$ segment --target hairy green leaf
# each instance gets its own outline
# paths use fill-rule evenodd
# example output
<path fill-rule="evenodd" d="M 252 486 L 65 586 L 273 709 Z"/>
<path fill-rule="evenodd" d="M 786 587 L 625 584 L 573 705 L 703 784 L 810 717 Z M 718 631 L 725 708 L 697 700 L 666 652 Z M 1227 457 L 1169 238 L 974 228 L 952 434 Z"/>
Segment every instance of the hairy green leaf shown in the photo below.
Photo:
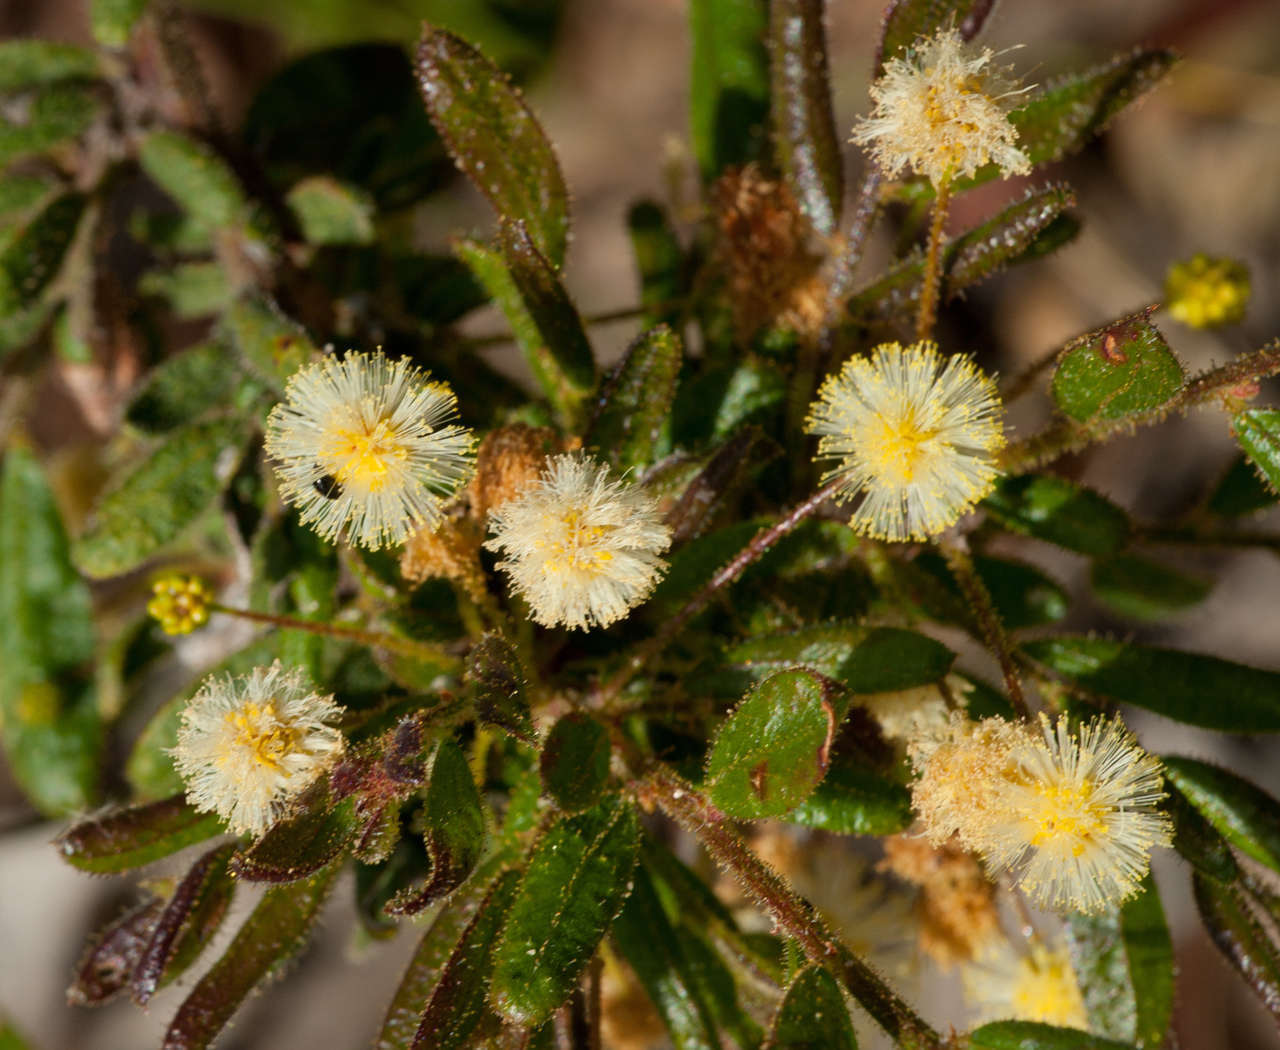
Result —
<path fill-rule="evenodd" d="M 147 894 L 143 901 L 106 925 L 95 934 L 73 972 L 72 982 L 67 990 L 67 1002 L 80 1006 L 99 1006 L 105 1004 L 124 991 L 154 932 L 164 907 L 162 899 Z"/>
<path fill-rule="evenodd" d="M 761 1050 L 810 1050 L 819 1046 L 825 1050 L 857 1050 L 857 1041 L 841 989 L 829 971 L 817 965 L 810 965 L 801 970 L 787 987 L 772 1020 L 769 1031 Z"/>
<path fill-rule="evenodd" d="M 739 523 L 726 527 L 715 541 L 710 535 L 695 545 L 689 542 L 702 534 L 725 500 L 748 482 L 760 469 L 779 455 L 778 445 L 755 427 L 747 427 L 720 444 L 688 482 L 666 515 L 666 522 L 672 528 L 673 546 L 677 547 L 668 573 L 653 597 L 669 604 L 688 596 L 691 584 L 709 577 L 720 564 L 710 565 L 709 559 L 725 560 L 750 539 L 754 522 Z"/>
<path fill-rule="evenodd" d="M 212 1043 L 250 992 L 279 972 L 284 963 L 302 949 L 342 866 L 338 861 L 305 881 L 269 889 L 237 932 L 231 944 L 185 998 L 169 1026 L 164 1039 L 163 1050 L 203 1050 Z"/>
<path fill-rule="evenodd" d="M 97 874 L 119 873 L 144 866 L 222 832 L 222 823 L 215 814 L 197 812 L 181 795 L 172 798 L 113 811 L 83 820 L 64 831 L 55 842 L 59 853 L 70 864 L 80 870 Z"/>
<path fill-rule="evenodd" d="M 95 40 L 104 47 L 119 49 L 125 46 L 136 24 L 147 8 L 149 0 L 91 0 L 90 15 L 90 26 Z"/>
<path fill-rule="evenodd" d="M 1280 409 L 1268 408 L 1255 408 L 1246 410 L 1233 417 L 1232 428 L 1237 442 L 1273 492 L 1280 491 Z"/>
<path fill-rule="evenodd" d="M 552 146 L 532 112 L 507 77 L 480 53 L 452 33 L 426 25 L 417 53 L 418 80 L 427 111 L 456 164 L 482 191 L 504 220 L 524 223 L 533 248 L 556 270 L 563 265 L 569 230 L 568 195 Z"/>
<path fill-rule="evenodd" d="M 151 270 L 143 275 L 138 286 L 141 294 L 166 300 L 176 317 L 185 320 L 203 318 L 219 313 L 229 306 L 234 295 L 234 290 L 221 263 L 212 260 L 175 264 Z"/>
<path fill-rule="evenodd" d="M 769 110 L 769 71 L 766 47 L 767 15 L 765 0 L 692 0 L 689 6 L 691 40 L 690 125 L 694 153 L 704 180 L 711 181 L 728 167 L 762 159 L 766 147 L 764 129 Z"/>
<path fill-rule="evenodd" d="M 1208 596 L 1212 585 L 1209 581 L 1182 573 L 1165 564 L 1130 554 L 1124 553 L 1095 561 L 1091 567 L 1090 580 L 1093 590 L 1104 602 L 1119 613 L 1138 619 L 1158 620 L 1182 611 L 1201 602 Z"/>
<path fill-rule="evenodd" d="M 360 188 L 325 175 L 308 176 L 295 184 L 286 197 L 286 202 L 295 214 L 304 237 L 309 243 L 319 245 L 371 244 L 375 235 L 374 219 L 376 206 L 368 193 Z"/>
<path fill-rule="evenodd" d="M 982 506 L 1004 528 L 1086 554 L 1102 556 L 1118 553 L 1128 542 L 1130 531 L 1129 519 L 1122 509 L 1096 492 L 1057 476 L 1032 474 L 1000 479 L 994 492 L 983 501 Z"/>
<path fill-rule="evenodd" d="M 36 300 L 57 275 L 70 247 L 85 210 L 86 198 L 78 193 L 67 193 L 55 198 L 27 221 L 4 238 L 0 250 L 0 318 L 12 314 Z"/>
<path fill-rule="evenodd" d="M 627 222 L 631 245 L 640 280 L 640 301 L 648 311 L 641 323 L 647 328 L 661 324 L 676 325 L 681 311 L 676 301 L 685 293 L 685 255 L 670 218 L 656 202 L 643 200 L 633 205 L 628 212 Z"/>
<path fill-rule="evenodd" d="M 102 74 L 98 56 L 89 49 L 65 43 L 38 39 L 12 39 L 0 43 L 0 92 L 18 91 L 66 80 L 96 78 Z"/>
<path fill-rule="evenodd" d="M 165 433 L 196 419 L 211 409 L 233 401 L 239 409 L 246 408 L 266 391 L 261 385 L 241 373 L 233 352 L 219 343 L 211 342 L 192 347 L 166 360 L 150 373 L 127 407 L 125 418 L 130 424 L 150 433 Z"/>
<path fill-rule="evenodd" d="M 826 774 L 831 744 L 848 704 L 848 697 L 838 687 L 806 670 L 798 669 L 774 673 L 755 686 L 731 713 L 718 732 L 710 750 L 707 765 L 707 787 L 712 801 L 728 815 L 746 819 L 775 816 L 788 812 L 807 799 Z"/>
<path fill-rule="evenodd" d="M 489 632 L 474 646 L 466 658 L 465 673 L 467 683 L 471 690 L 477 713 L 481 720 L 496 726 L 527 743 L 534 741 L 534 730 L 528 700 L 525 693 L 524 674 L 514 647 L 499 634 Z"/>
<path fill-rule="evenodd" d="M 51 84 L 38 88 L 26 108 L 25 119 L 16 123 L 0 115 L 0 168 L 19 159 L 51 151 L 80 136 L 90 127 L 101 109 L 101 93 L 92 85 L 71 81 Z"/>
<path fill-rule="evenodd" d="M 71 565 L 67 538 L 53 495 L 40 464 L 28 448 L 14 442 L 6 451 L 0 476 L 0 732 L 11 771 L 24 792 L 41 812 L 53 816 L 84 812 L 94 803 L 98 788 L 98 760 L 102 737 L 101 720 L 85 668 L 95 649 L 90 593 Z"/>
<path fill-rule="evenodd" d="M 971 40 L 977 35 L 995 4 L 994 0 L 892 0 L 884 16 L 882 35 L 877 53 L 876 76 L 890 59 L 904 56 L 919 38 L 931 36 L 939 30 L 953 25 L 965 40 Z"/>
<path fill-rule="evenodd" d="M 969 1044 L 972 1050 L 1133 1050 L 1132 1045 L 1097 1036 L 1092 1036 L 1077 1029 L 1062 1028 L 1032 1021 L 998 1021 L 983 1025 L 969 1033 Z"/>
<path fill-rule="evenodd" d="M 506 1019 L 532 1028 L 540 1024 L 568 998 L 600 941 L 630 894 L 639 845 L 639 824 L 632 804 L 615 795 L 583 814 L 566 818 L 549 826 L 535 846 L 495 952 L 490 1000 Z"/>
<path fill-rule="evenodd" d="M 788 822 L 840 834 L 885 836 L 905 830 L 914 820 L 909 789 L 855 762 L 836 757 L 826 776 L 809 797 L 784 817 Z"/>
<path fill-rule="evenodd" d="M 284 315 L 275 303 L 266 297 L 250 294 L 236 301 L 226 312 L 222 321 L 231 341 L 239 350 L 249 368 L 277 391 L 282 391 L 287 380 L 319 352 L 300 324 Z"/>
<path fill-rule="evenodd" d="M 73 545 L 73 558 L 86 575 L 102 578 L 121 574 L 135 568 L 182 535 L 219 497 L 238 462 L 248 436 L 246 422 L 225 419 L 187 425 L 170 432 L 169 438 L 97 501 L 89 529 Z"/>
<path fill-rule="evenodd" d="M 259 838 L 233 858 L 230 868 L 237 877 L 248 882 L 287 883 L 310 877 L 350 849 L 357 824 L 352 800 L 332 801 L 326 780 L 321 780 L 300 798 L 297 811 L 278 821 Z"/>
<path fill-rule="evenodd" d="M 608 780 L 611 748 L 608 732 L 602 724 L 583 712 L 573 711 L 560 718 L 552 728 L 543 744 L 540 759 L 540 770 L 545 791 L 565 812 L 578 812 L 588 809 L 599 801 Z"/>
<path fill-rule="evenodd" d="M 1276 871 L 1280 871 L 1280 802 L 1255 785 L 1223 768 L 1186 757 L 1164 756 L 1166 775 L 1200 813 L 1233 845 L 1247 855 Z"/>
<path fill-rule="evenodd" d="M 1062 619 L 1069 610 L 1069 597 L 1063 586 L 1034 566 L 1024 562 L 975 554 L 973 561 L 979 576 L 989 592 L 994 606 L 1004 626 L 1009 630 L 1046 625 Z M 915 558 L 911 565 L 928 573 L 945 592 L 945 600 L 938 601 L 934 593 L 912 594 L 932 617 L 967 623 L 972 617 L 961 591 L 941 556 L 928 552 Z"/>
<path fill-rule="evenodd" d="M 242 223 L 248 209 L 245 194 L 238 179 L 223 159 L 204 143 L 176 131 L 160 130 L 149 133 L 139 148 L 139 162 L 148 175 L 194 219 L 210 229 L 216 230 Z"/>
<path fill-rule="evenodd" d="M 1059 355 L 1051 386 L 1056 405 L 1070 418 L 1083 423 L 1099 420 L 1113 420 L 1155 409 L 1169 401 L 1182 387 L 1185 375 L 1181 364 L 1169 348 L 1162 335 L 1148 320 L 1150 308 L 1072 340 Z"/>
<path fill-rule="evenodd" d="M 1213 941 L 1225 958 L 1263 1002 L 1276 1021 L 1280 1023 L 1280 948 L 1252 909 L 1244 892 L 1238 885 L 1223 885 L 1194 872 L 1192 878 L 1196 906 Z"/>
<path fill-rule="evenodd" d="M 842 150 L 835 130 L 824 20 L 825 0 L 772 0 L 769 6 L 770 25 L 769 30 L 772 120 L 776 160 L 802 211 L 819 234 L 834 235 L 839 224 L 843 190 Z"/>
<path fill-rule="evenodd" d="M 1227 517 L 1243 517 L 1274 505 L 1280 500 L 1280 494 L 1263 481 L 1248 456 L 1240 455 L 1235 458 L 1207 500 L 1207 508 L 1211 513 Z"/>
<path fill-rule="evenodd" d="M 661 325 L 644 333 L 632 343 L 623 359 L 605 382 L 584 444 L 597 449 L 616 467 L 624 470 L 653 463 L 661 429 L 669 414 L 682 358 L 681 340 L 669 327 Z"/>
<path fill-rule="evenodd" d="M 1064 636 L 1024 643 L 1025 653 L 1079 686 L 1117 702 L 1130 703 L 1192 725 L 1232 732 L 1280 732 L 1280 675 L 1210 656 L 1090 637 Z"/>
<path fill-rule="evenodd" d="M 1240 877 L 1239 866 L 1228 842 L 1201 814 L 1170 778 L 1166 778 L 1164 786 L 1167 794 L 1164 806 L 1174 825 L 1173 848 L 1199 872 L 1215 882 L 1232 883 Z"/>

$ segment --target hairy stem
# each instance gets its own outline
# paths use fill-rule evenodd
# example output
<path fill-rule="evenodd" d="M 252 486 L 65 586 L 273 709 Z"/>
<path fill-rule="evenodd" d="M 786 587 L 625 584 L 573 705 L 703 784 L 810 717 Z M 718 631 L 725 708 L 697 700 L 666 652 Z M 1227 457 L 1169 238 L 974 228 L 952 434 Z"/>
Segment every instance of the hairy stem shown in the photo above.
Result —
<path fill-rule="evenodd" d="M 1140 427 L 1162 422 L 1168 415 L 1205 404 L 1235 387 L 1280 373 L 1280 340 L 1201 375 L 1187 384 L 1166 404 L 1147 412 L 1094 424 L 1080 424 L 1070 420 L 1062 420 L 1027 438 L 1007 446 L 1001 457 L 1001 468 L 1004 473 L 1015 474 L 1040 468 L 1060 457 Z"/>
<path fill-rule="evenodd" d="M 717 865 L 738 880 L 751 897 L 770 914 L 779 930 L 799 943 L 808 958 L 829 968 L 851 994 L 899 1046 L 911 1050 L 940 1050 L 945 1044 L 941 1036 L 930 1028 L 869 966 L 842 944 L 806 900 L 797 895 L 777 873 L 760 860 L 708 799 L 666 767 L 654 764 L 635 789 L 640 800 L 656 804 L 674 821 L 697 838 Z"/>
<path fill-rule="evenodd" d="M 998 660 L 1009 698 L 1016 711 L 1024 720 L 1030 717 L 1009 639 L 997 612 L 989 591 L 979 575 L 963 537 L 941 541 L 940 546 L 949 570 L 955 579 L 981 632 L 985 644 Z"/>
<path fill-rule="evenodd" d="M 798 504 L 774 524 L 764 528 L 724 566 L 646 641 L 637 646 L 633 654 L 616 674 L 601 686 L 595 698 L 596 705 L 604 706 L 615 700 L 633 677 L 643 669 L 664 649 L 692 618 L 708 606 L 720 592 L 737 580 L 747 568 L 762 557 L 778 542 L 814 513 L 840 487 L 839 479 L 833 479 Z"/>
<path fill-rule="evenodd" d="M 944 228 L 950 202 L 951 180 L 945 176 L 936 190 L 929 233 L 916 327 L 916 341 L 920 342 L 931 338 L 935 324 L 941 279 L 941 261 Z"/>
<path fill-rule="evenodd" d="M 842 250 L 836 258 L 828 281 L 824 315 L 822 344 L 830 346 L 832 335 L 839 327 L 839 318 L 845 302 L 852 290 L 853 276 L 862 258 L 865 243 L 879 209 L 879 194 L 882 176 L 878 165 L 869 164 L 844 233 Z"/>

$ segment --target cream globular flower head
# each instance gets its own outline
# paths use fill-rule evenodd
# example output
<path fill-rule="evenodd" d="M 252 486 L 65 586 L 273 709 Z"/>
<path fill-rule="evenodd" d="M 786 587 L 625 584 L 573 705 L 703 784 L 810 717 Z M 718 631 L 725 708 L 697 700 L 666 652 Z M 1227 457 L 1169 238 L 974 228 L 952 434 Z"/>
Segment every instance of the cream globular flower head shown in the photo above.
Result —
<path fill-rule="evenodd" d="M 314 694 L 300 670 L 285 671 L 278 661 L 269 668 L 256 668 L 242 678 L 210 676 L 183 710 L 177 746 L 171 751 L 175 766 L 186 783 L 188 800 L 199 810 L 216 812 L 234 833 L 260 835 L 285 813 L 292 802 L 343 753 L 346 741 L 339 730 L 329 725 L 343 710 L 329 698 Z"/>
<path fill-rule="evenodd" d="M 299 371 L 288 382 L 285 401 L 274 408 L 267 423 L 266 450 L 275 461 L 283 500 L 300 508 L 301 519 L 328 540 L 345 540 L 372 549 L 398 544 L 422 527 L 436 528 L 442 518 L 442 505 L 470 477 L 473 441 L 469 431 L 450 422 L 456 414 L 456 397 L 446 384 L 429 381 L 428 375 L 404 359 L 390 361 L 380 352 L 371 355 L 353 352 L 340 359 L 331 357 Z"/>
<path fill-rule="evenodd" d="M 998 68 L 992 66 L 993 51 L 966 43 L 955 29 L 943 29 L 934 36 L 918 42 L 906 56 L 889 59 L 880 78 L 870 88 L 874 111 L 855 126 L 851 141 L 869 146 L 876 163 L 892 178 L 905 168 L 926 177 L 938 188 L 953 178 L 971 176 L 988 163 L 995 163 L 1005 175 L 1029 173 L 1030 159 L 1017 147 L 1018 131 L 1008 118 L 1011 100 L 1020 94 Z"/>
<path fill-rule="evenodd" d="M 1008 1019 L 1038 1022 L 1055 1026 L 1088 1030 L 1089 1022 L 1084 1000 L 1067 951 L 1034 942 L 1022 953 L 1008 948 L 962 968 L 964 995 L 983 1022 Z"/>
<path fill-rule="evenodd" d="M 660 555 L 670 545 L 671 531 L 663 522 L 655 502 L 638 486 L 610 476 L 609 468 L 580 453 L 567 453 L 549 459 L 540 477 L 490 513 L 489 522 L 494 535 L 485 546 L 504 555 L 497 567 L 509 575 L 514 588 L 529 604 L 532 618 L 539 624 L 584 629 L 608 625 L 624 617 L 650 594 L 667 567 Z"/>
<path fill-rule="evenodd" d="M 1001 406 L 994 381 L 965 356 L 941 357 L 935 344 L 923 341 L 904 348 L 896 342 L 877 346 L 868 357 L 850 358 L 840 372 L 827 377 L 810 409 L 807 431 L 820 437 L 818 457 L 838 461 L 822 480 L 838 479 L 840 500 L 864 493 L 849 523 L 860 534 L 891 541 L 924 540 L 941 533 L 993 488 L 997 475 L 995 455 L 1005 444 Z"/>

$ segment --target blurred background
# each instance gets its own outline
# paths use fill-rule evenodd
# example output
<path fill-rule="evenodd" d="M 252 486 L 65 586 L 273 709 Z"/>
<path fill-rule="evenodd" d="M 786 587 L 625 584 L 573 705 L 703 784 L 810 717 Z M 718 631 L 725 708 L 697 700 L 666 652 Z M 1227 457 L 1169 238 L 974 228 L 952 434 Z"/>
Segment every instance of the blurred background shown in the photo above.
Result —
<path fill-rule="evenodd" d="M 1188 329 L 1161 313 L 1154 318 L 1191 373 L 1280 335 L 1280 5 L 1273 0 L 1003 0 L 985 36 L 1032 83 L 1096 63 L 1139 44 L 1174 45 L 1186 58 L 1168 83 L 1122 117 L 1097 143 L 1053 173 L 1075 186 L 1084 230 L 1072 244 L 1049 258 L 998 277 L 944 311 L 944 340 L 955 349 L 977 351 L 1004 375 L 1016 373 L 1074 335 L 1159 300 L 1167 266 L 1198 251 L 1240 258 L 1252 271 L 1253 297 L 1245 323 L 1216 334 Z M 424 17 L 465 35 L 518 77 L 552 138 L 574 197 L 574 234 L 565 279 L 585 316 L 632 306 L 638 296 L 624 221 L 629 204 L 647 195 L 692 206 L 695 182 L 687 145 L 688 44 L 683 0 L 280 0 L 204 0 L 181 8 L 223 125 L 239 126 L 260 87 L 287 61 L 319 48 L 374 40 L 409 45 Z M 87 931 L 116 915 L 131 892 L 127 880 L 94 881 L 62 865 L 48 843 L 57 829 L 36 819 L 8 779 L 0 761 L 0 1007 L 39 1050 L 104 1050 L 158 1046 L 182 989 L 160 994 L 146 1015 L 125 1003 L 92 1012 L 66 1006 L 64 990 Z M 244 1009 L 221 1046 L 281 1050 L 368 1045 L 415 939 L 410 932 L 360 951 L 353 950 L 349 918 L 338 905 L 289 979 Z M 1280 669 L 1280 559 L 1265 550 L 1181 554 L 1181 567 L 1215 576 L 1214 593 L 1171 624 L 1145 629 L 1115 618 L 1087 596 L 1085 560 L 1045 546 L 1034 557 L 1079 598 L 1067 628 L 1106 630 Z M 1142 518 L 1182 511 L 1225 469 L 1234 448 L 1223 415 L 1207 412 L 1117 441 L 1066 468 Z M 1184 1050 L 1246 1050 L 1280 1045 L 1268 1016 L 1229 973 L 1194 919 L 1183 867 L 1157 862 L 1156 871 L 1175 929 L 1181 967 L 1176 1029 Z M 70 457 L 110 436 L 141 365 L 124 356 L 60 363 L 41 391 L 32 437 L 46 452 Z M 862 112 L 882 5 L 871 0 L 829 0 L 829 38 L 838 124 L 846 128 Z M 1273 741 L 1194 733 L 1135 712 L 1131 720 L 1147 747 L 1214 759 L 1280 792 L 1280 756 Z M 0 0 L 0 36 L 90 42 L 85 0 Z M 489 206 L 460 178 L 413 218 L 421 248 L 447 252 L 450 237 L 490 230 Z M 949 225 L 966 229 L 1024 190 L 1027 179 L 983 187 L 957 201 Z M 597 325 L 592 332 L 600 356 L 613 360 L 634 334 L 634 322 Z M 1039 390 L 1012 407 L 1011 423 L 1028 428 L 1047 416 L 1047 400 Z M 860 276 L 868 281 L 888 256 L 891 234 L 882 231 Z M 466 322 L 472 334 L 501 333 L 501 318 L 482 311 Z M 519 375 L 518 352 L 495 342 L 492 363 Z M 696 223 L 696 207 L 676 212 Z M 862 162 L 849 146 L 850 171 Z"/>

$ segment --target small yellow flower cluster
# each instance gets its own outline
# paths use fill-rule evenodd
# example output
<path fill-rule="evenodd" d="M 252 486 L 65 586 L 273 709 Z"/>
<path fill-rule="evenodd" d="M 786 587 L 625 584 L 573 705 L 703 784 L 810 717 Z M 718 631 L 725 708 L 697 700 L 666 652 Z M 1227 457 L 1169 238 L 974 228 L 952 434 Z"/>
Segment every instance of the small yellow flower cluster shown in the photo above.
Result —
<path fill-rule="evenodd" d="M 1229 258 L 1213 257 L 1200 253 L 1187 260 L 1175 264 L 1169 269 L 1165 282 L 1165 296 L 1169 311 L 1178 321 L 1195 328 L 1211 328 L 1237 323 L 1244 318 L 1251 291 L 1249 270 L 1242 262 Z"/>
<path fill-rule="evenodd" d="M 1143 750 L 1120 721 L 1097 718 L 1073 731 L 1063 718 L 1055 724 L 1042 717 L 1039 737 L 1026 727 L 991 718 L 972 724 L 957 715 L 943 738 L 913 748 L 911 755 L 921 774 L 913 787 L 913 804 L 929 839 L 939 845 L 955 835 L 964 847 L 981 855 L 993 871 L 1009 871 L 1036 903 L 1060 911 L 1100 912 L 1135 894 L 1149 867 L 1150 850 L 1170 842 L 1170 823 L 1156 807 L 1163 797 L 1161 763 Z"/>
<path fill-rule="evenodd" d="M 920 41 L 906 56 L 890 59 L 881 77 L 870 87 L 874 110 L 855 127 L 851 141 L 869 146 L 874 159 L 890 178 L 905 169 L 928 178 L 937 189 L 957 177 L 974 175 L 981 167 L 993 162 L 1006 174 L 1026 174 L 1031 168 L 1029 157 L 1017 148 L 1018 132 L 1008 118 L 1011 101 L 1020 93 L 1000 70 L 990 65 L 994 52 L 966 43 L 955 29 L 944 29 L 933 37 Z"/>
<path fill-rule="evenodd" d="M 171 635 L 187 634 L 207 622 L 213 594 L 203 580 L 194 575 L 168 574 L 155 580 L 152 586 L 152 596 L 147 605 L 147 613 L 159 623 L 164 633 Z"/>
<path fill-rule="evenodd" d="M 1005 444 L 996 384 L 965 356 L 942 357 L 934 343 L 923 342 L 904 347 L 897 343 L 878 345 L 869 356 L 851 358 L 839 373 L 829 376 L 821 387 L 806 424 L 808 432 L 820 437 L 817 456 L 838 461 L 822 480 L 839 479 L 841 500 L 864 494 L 849 523 L 858 533 L 889 541 L 925 540 L 942 532 L 992 489 L 997 475 L 995 455 Z"/>

